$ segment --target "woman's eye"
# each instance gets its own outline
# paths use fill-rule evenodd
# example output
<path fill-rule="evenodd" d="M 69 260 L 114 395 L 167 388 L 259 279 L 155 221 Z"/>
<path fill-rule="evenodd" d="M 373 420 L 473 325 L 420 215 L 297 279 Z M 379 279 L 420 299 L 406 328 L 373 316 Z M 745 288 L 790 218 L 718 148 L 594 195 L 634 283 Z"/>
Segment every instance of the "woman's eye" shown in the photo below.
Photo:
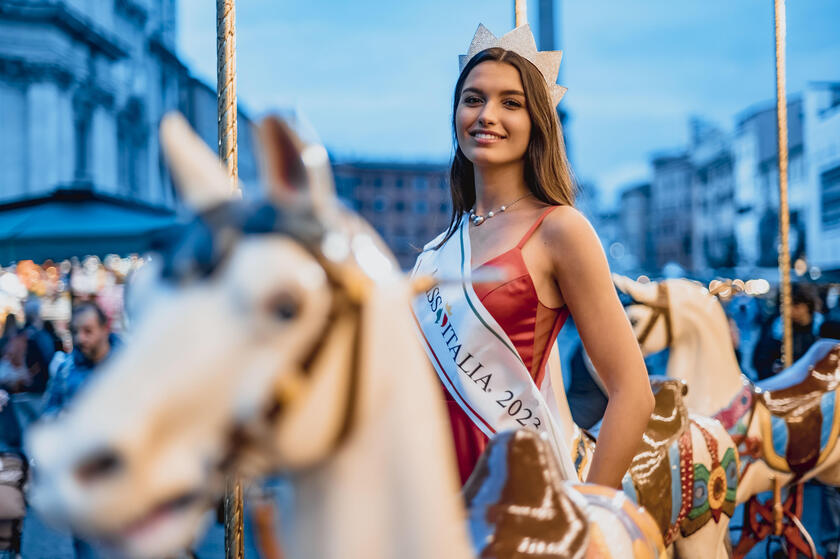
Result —
<path fill-rule="evenodd" d="M 507 100 L 503 103 L 507 106 L 513 108 L 521 108 L 522 104 L 518 101 L 514 100 Z"/>
<path fill-rule="evenodd" d="M 466 104 L 475 104 L 481 102 L 480 98 L 473 96 L 469 96 L 471 97 L 467 97 L 462 101 Z"/>

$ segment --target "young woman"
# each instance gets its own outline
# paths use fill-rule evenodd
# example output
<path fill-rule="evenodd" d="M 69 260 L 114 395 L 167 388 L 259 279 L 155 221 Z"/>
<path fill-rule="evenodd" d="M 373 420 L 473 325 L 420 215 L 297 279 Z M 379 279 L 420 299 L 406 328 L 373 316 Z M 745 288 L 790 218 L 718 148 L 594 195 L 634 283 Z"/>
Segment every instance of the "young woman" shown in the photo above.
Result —
<path fill-rule="evenodd" d="M 545 78 L 534 64 L 514 51 L 491 47 L 475 54 L 463 69 L 455 88 L 453 125 L 457 148 L 451 171 L 452 219 L 448 230 L 425 247 L 414 272 L 431 274 L 442 280 L 413 307 L 430 357 L 444 385 L 462 482 L 467 479 L 487 441 L 487 436 L 501 429 L 525 425 L 551 432 L 550 417 L 556 404 L 544 388 L 547 383 L 546 365 L 550 350 L 567 316 L 572 315 L 585 347 L 607 389 L 609 400 L 587 481 L 617 488 L 636 451 L 653 407 L 653 398 L 638 344 L 616 294 L 599 240 L 586 218 L 573 208 L 574 188 L 564 151 L 560 127 Z M 488 283 L 472 283 L 469 276 L 502 271 L 504 280 Z"/>

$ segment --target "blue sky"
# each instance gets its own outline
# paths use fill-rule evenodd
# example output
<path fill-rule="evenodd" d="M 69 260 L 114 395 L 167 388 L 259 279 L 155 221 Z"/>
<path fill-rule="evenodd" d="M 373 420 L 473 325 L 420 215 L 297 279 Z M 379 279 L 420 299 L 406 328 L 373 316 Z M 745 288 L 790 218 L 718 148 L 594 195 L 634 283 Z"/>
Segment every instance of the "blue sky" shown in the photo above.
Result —
<path fill-rule="evenodd" d="M 324 143 L 340 158 L 435 161 L 448 161 L 452 152 L 450 125 L 452 88 L 457 77 L 457 55 L 465 51 L 479 21 L 498 35 L 512 28 L 512 0 L 426 0 L 422 1 L 322 0 L 238 0 L 237 5 L 238 89 L 240 101 L 255 117 L 276 108 L 298 108 L 311 121 Z M 562 103 L 571 116 L 567 129 L 573 166 L 579 179 L 593 182 L 610 198 L 620 187 L 647 176 L 650 153 L 686 144 L 688 116 L 701 115 L 730 130 L 738 113 L 775 97 L 772 0 L 631 0 L 567 0 L 559 3 L 556 27 L 564 57 L 559 82 L 570 88 Z M 840 3 L 836 0 L 795 0 L 787 2 L 788 95 L 801 91 L 808 81 L 840 80 Z M 215 84 L 215 1 L 179 0 L 179 53 L 198 75 Z M 536 0 L 530 0 L 530 18 L 536 28 Z"/>

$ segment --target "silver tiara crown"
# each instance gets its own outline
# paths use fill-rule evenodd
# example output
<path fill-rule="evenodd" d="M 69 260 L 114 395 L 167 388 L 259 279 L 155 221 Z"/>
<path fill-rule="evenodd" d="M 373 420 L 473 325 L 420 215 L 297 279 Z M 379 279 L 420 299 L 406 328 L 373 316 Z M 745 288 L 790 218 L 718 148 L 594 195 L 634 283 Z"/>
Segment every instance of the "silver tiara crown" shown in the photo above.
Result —
<path fill-rule="evenodd" d="M 536 66 L 544 77 L 549 95 L 554 106 L 558 104 L 566 92 L 568 88 L 556 84 L 562 57 L 562 51 L 538 51 L 535 40 L 528 24 L 517 27 L 500 38 L 498 38 L 483 25 L 479 25 L 466 55 L 459 55 L 460 71 L 462 71 L 467 64 L 475 55 L 484 50 L 496 47 L 515 52 L 529 61 Z"/>

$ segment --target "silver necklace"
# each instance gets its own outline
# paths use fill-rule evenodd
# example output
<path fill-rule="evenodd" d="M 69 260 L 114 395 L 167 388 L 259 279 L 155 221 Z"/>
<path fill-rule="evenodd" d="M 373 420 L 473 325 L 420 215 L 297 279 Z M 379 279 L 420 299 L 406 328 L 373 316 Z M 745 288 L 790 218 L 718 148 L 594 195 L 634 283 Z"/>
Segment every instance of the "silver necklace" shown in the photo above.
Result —
<path fill-rule="evenodd" d="M 478 226 L 484 223 L 488 219 L 494 217 L 500 213 L 504 212 L 520 200 L 532 195 L 530 192 L 506 205 L 502 205 L 499 209 L 495 211 L 491 210 L 484 215 L 478 215 L 473 207 L 470 211 L 470 219 L 474 226 Z"/>

